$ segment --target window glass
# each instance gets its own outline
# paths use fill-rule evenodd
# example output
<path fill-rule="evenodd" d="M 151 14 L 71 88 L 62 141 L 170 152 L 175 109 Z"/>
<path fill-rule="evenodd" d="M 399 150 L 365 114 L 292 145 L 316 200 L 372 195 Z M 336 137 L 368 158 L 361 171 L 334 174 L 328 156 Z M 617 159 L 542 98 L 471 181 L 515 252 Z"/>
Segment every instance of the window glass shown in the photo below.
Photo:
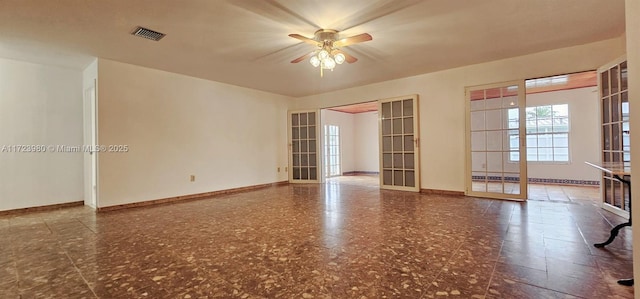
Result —
<path fill-rule="evenodd" d="M 527 161 L 564 162 L 569 162 L 569 130 L 570 132 L 569 119 L 568 104 L 561 104 L 559 105 L 546 105 L 526 108 L 526 131 Z M 510 131 L 511 136 L 510 148 L 513 152 L 518 149 L 518 143 L 517 131 Z M 509 121 L 517 121 L 517 109 L 512 109 L 509 112 Z M 511 153 L 510 157 L 511 161 L 519 161 L 519 156 Z"/>

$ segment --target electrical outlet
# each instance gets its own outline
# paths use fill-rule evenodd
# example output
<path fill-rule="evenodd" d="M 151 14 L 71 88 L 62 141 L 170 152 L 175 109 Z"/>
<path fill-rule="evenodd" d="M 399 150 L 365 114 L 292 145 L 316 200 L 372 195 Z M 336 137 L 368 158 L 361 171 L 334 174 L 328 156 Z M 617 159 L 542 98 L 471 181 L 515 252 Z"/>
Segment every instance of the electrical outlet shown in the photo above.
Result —
<path fill-rule="evenodd" d="M 277 167 L 277 172 L 280 172 L 280 167 Z"/>
<path fill-rule="evenodd" d="M 195 181 L 195 175 L 190 175 L 190 181 L 193 182 Z"/>

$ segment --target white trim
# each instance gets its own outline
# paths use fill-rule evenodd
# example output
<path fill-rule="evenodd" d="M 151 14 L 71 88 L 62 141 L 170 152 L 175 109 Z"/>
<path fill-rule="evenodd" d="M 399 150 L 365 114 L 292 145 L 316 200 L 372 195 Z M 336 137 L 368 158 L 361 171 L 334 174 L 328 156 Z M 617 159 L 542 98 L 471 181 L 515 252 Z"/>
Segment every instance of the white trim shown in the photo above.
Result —
<path fill-rule="evenodd" d="M 612 205 L 603 202 L 601 205 L 602 209 L 603 209 L 610 212 L 615 214 L 626 219 L 629 219 L 630 215 L 630 213 Z"/>

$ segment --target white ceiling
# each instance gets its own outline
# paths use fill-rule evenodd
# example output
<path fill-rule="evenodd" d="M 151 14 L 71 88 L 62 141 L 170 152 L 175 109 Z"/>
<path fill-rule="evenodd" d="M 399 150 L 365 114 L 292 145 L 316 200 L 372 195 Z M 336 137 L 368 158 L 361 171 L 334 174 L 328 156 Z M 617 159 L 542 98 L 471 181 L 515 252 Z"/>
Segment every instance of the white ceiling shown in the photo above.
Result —
<path fill-rule="evenodd" d="M 84 68 L 95 56 L 295 97 L 314 94 L 531 53 L 592 42 L 621 36 L 624 32 L 624 0 L 348 0 L 101 0 L 0 0 L 0 56 L 10 58 L 77 68 Z M 373 36 L 373 40 L 343 49 L 360 59 L 357 63 L 340 65 L 320 79 L 319 71 L 305 61 L 293 65 L 290 61 L 312 50 L 313 46 L 286 36 L 292 32 L 310 37 L 319 28 L 340 30 L 342 38 L 366 32 Z M 156 42 L 129 35 L 139 25 L 168 34 L 162 41 Z"/>

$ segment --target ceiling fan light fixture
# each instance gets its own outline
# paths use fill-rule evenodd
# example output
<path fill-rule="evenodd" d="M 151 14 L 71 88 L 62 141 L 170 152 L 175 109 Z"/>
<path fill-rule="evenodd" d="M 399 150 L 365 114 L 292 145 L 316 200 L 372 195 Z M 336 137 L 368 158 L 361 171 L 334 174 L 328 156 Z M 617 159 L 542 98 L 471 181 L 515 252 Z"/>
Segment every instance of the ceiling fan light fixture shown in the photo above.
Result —
<path fill-rule="evenodd" d="M 329 52 L 323 49 L 324 50 L 321 50 L 318 54 L 318 59 L 319 57 L 322 61 L 323 60 L 328 57 L 329 57 Z"/>
<path fill-rule="evenodd" d="M 315 37 L 311 38 L 305 37 L 299 34 L 289 34 L 290 37 L 294 38 L 306 43 L 316 46 L 315 51 L 306 54 L 291 61 L 291 63 L 297 63 L 304 60 L 308 57 L 311 65 L 315 67 L 319 67 L 321 78 L 323 75 L 323 70 L 327 69 L 332 70 L 339 64 L 343 64 L 344 62 L 353 63 L 358 59 L 339 49 L 354 44 L 372 40 L 371 34 L 365 33 L 345 38 L 339 39 L 338 31 L 331 29 L 321 29 L 315 32 Z"/>
<path fill-rule="evenodd" d="M 335 68 L 336 64 L 336 62 L 331 57 L 327 57 L 323 59 L 322 60 L 322 67 L 325 69 L 331 69 Z"/>
<path fill-rule="evenodd" d="M 317 67 L 319 66 L 321 62 L 319 58 L 317 58 L 319 57 L 315 55 L 311 57 L 310 60 L 311 65 L 315 66 L 313 67 Z"/>

